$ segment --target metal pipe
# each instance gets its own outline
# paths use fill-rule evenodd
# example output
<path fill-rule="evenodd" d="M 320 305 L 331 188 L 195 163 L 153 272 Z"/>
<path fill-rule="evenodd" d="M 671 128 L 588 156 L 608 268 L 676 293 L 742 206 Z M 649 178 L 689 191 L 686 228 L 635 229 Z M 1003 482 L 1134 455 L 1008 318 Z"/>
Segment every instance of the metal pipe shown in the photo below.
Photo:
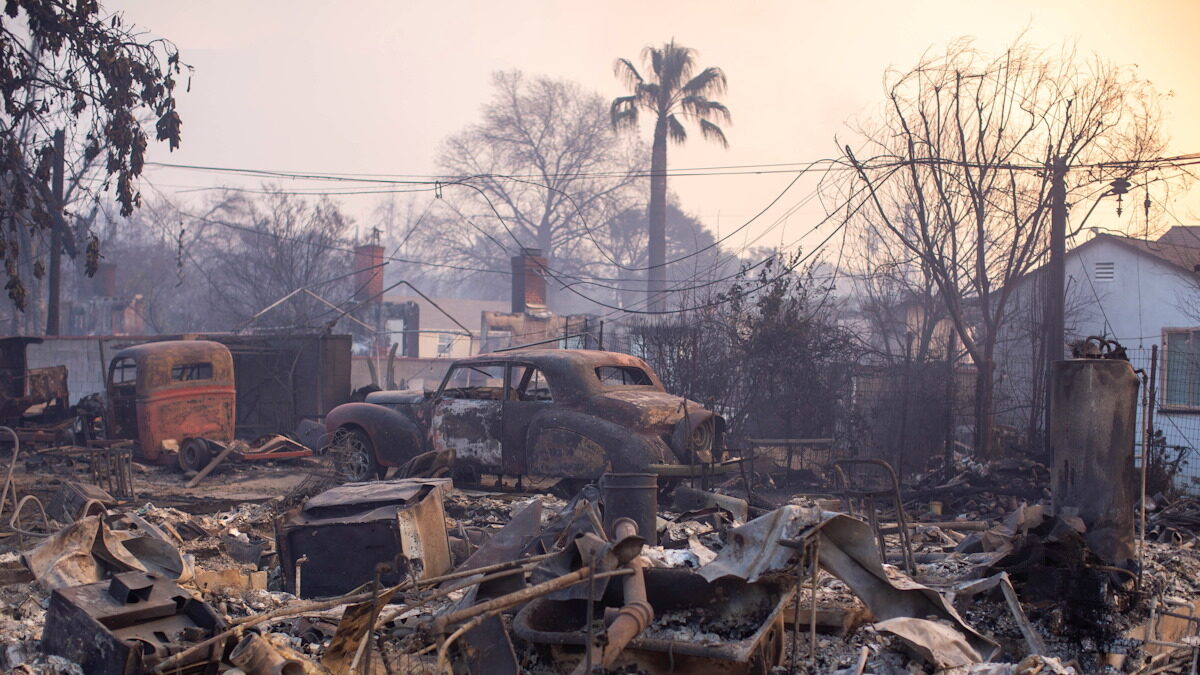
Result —
<path fill-rule="evenodd" d="M 629 643 L 644 631 L 654 619 L 654 610 L 646 599 L 644 572 L 646 559 L 639 556 L 625 566 L 634 572 L 624 580 L 625 603 L 607 629 L 605 644 L 601 649 L 594 645 L 589 645 L 589 650 L 594 650 L 592 662 L 594 667 L 597 661 L 602 668 L 608 669 Z M 573 675 L 584 675 L 586 672 L 581 663 Z"/>
<path fill-rule="evenodd" d="M 626 517 L 622 517 L 613 522 L 613 527 L 614 541 L 619 541 L 631 536 L 638 536 L 639 531 L 637 522 L 630 518 Z"/>
<path fill-rule="evenodd" d="M 294 586 L 295 594 L 297 598 L 301 597 L 301 569 L 304 563 L 308 562 L 308 555 L 303 555 L 295 561 L 295 582 Z"/>
<path fill-rule="evenodd" d="M 303 663 L 296 659 L 287 657 L 279 653 L 268 641 L 257 634 L 251 632 L 231 651 L 229 658 L 230 662 L 249 673 L 254 673 L 262 675 L 302 675 L 306 672 Z"/>
<path fill-rule="evenodd" d="M 1150 370 L 1147 380 L 1147 385 L 1143 390 L 1143 394 L 1146 404 L 1143 410 L 1144 429 L 1141 458 L 1139 528 L 1137 587 L 1140 591 L 1144 566 L 1147 520 L 1146 507 L 1147 475 L 1150 449 L 1153 437 L 1153 417 L 1156 395 L 1155 391 L 1157 363 L 1157 345 L 1152 345 Z"/>
<path fill-rule="evenodd" d="M 623 581 L 624 604 L 608 627 L 601 645 L 588 642 L 585 658 L 576 668 L 572 675 L 585 675 L 597 665 L 607 670 L 629 643 L 644 631 L 654 619 L 654 610 L 647 600 L 644 572 L 647 560 L 639 555 L 626 563 L 625 568 L 633 572 Z M 638 524 L 630 518 L 620 518 L 612 524 L 615 542 L 638 534 Z M 585 618 L 590 624 L 591 617 Z"/>

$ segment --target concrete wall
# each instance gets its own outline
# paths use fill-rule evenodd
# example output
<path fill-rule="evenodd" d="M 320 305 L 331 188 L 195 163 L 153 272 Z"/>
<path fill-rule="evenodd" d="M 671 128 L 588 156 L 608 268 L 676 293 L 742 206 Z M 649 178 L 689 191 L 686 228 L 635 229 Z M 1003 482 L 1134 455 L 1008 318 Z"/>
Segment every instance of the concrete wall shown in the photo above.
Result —
<path fill-rule="evenodd" d="M 126 336 L 110 337 L 86 336 L 66 336 L 62 337 L 45 337 L 43 344 L 30 344 L 27 350 L 28 366 L 32 368 L 65 365 L 68 371 L 68 384 L 72 403 L 90 394 L 103 392 L 107 366 L 113 355 L 124 347 L 149 341 L 151 337 Z"/>
<path fill-rule="evenodd" d="M 397 357 L 393 364 L 394 378 L 399 389 L 419 389 L 434 390 L 439 386 L 450 364 L 456 359 L 418 358 Z M 370 370 L 368 363 L 372 358 L 365 356 L 352 356 L 351 377 L 352 388 L 357 389 L 371 383 Z M 378 386 L 386 389 L 386 379 L 387 357 L 374 359 L 377 374 L 380 380 Z"/>

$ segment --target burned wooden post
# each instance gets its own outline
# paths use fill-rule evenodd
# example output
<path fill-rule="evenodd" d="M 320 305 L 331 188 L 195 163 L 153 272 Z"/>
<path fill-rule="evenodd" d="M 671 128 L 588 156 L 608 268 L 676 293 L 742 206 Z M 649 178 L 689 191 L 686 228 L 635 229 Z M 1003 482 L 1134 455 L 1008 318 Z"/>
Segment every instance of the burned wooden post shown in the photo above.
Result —
<path fill-rule="evenodd" d="M 1134 556 L 1134 506 L 1137 493 L 1133 454 L 1139 381 L 1128 361 L 1115 358 L 1078 358 L 1055 362 L 1052 367 L 1050 397 L 1050 447 L 1053 459 L 1052 482 L 1054 514 L 1063 517 L 1079 516 L 1087 527 L 1086 538 L 1092 550 L 1112 564 L 1124 566 L 1131 564 Z"/>

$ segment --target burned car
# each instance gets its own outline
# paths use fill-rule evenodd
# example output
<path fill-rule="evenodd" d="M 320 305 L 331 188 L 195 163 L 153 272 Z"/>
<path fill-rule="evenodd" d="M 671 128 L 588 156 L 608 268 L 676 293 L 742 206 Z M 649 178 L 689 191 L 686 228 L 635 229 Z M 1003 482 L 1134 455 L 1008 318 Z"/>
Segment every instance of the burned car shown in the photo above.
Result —
<path fill-rule="evenodd" d="M 646 472 L 654 465 L 691 464 L 720 460 L 725 423 L 722 418 L 693 401 L 667 393 L 657 375 L 643 360 L 628 355 L 603 351 L 542 349 L 489 354 L 453 362 L 437 391 L 380 391 L 369 394 L 364 402 L 346 403 L 332 410 L 325 420 L 332 446 L 341 448 L 344 477 L 357 481 L 380 475 L 423 452 L 453 450 L 453 474 L 474 479 L 483 474 L 593 479 L 605 472 Z"/>

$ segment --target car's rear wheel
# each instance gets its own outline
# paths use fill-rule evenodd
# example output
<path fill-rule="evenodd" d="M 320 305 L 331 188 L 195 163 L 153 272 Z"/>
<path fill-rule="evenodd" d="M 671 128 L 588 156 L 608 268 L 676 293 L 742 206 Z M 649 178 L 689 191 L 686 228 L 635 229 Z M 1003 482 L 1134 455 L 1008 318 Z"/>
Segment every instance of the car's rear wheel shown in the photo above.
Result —
<path fill-rule="evenodd" d="M 359 482 L 371 480 L 379 474 L 379 468 L 371 442 L 364 432 L 358 429 L 344 429 L 339 429 L 330 448 L 339 482 Z"/>
<path fill-rule="evenodd" d="M 201 438 L 187 438 L 180 447 L 177 456 L 180 468 L 185 472 L 193 471 L 198 472 L 206 466 L 211 461 L 212 455 L 208 442 Z"/>

